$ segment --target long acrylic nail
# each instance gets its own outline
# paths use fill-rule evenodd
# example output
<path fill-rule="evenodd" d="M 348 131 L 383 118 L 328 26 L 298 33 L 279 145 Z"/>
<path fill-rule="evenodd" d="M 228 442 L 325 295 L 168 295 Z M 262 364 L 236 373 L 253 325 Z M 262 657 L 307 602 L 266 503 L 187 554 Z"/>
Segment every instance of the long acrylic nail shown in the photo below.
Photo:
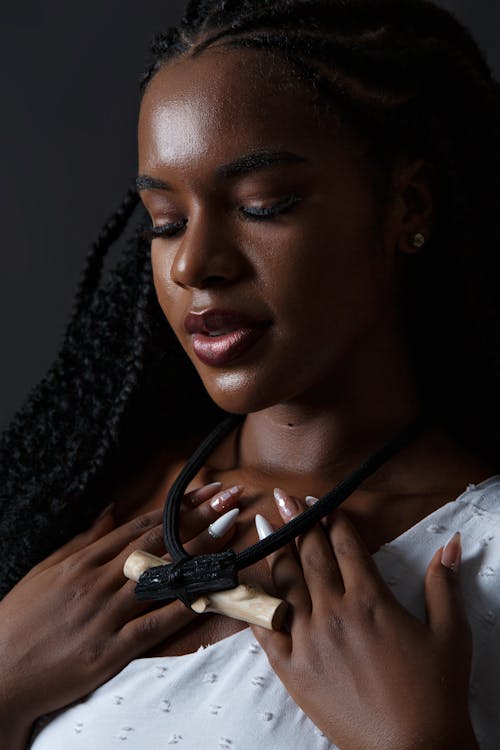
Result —
<path fill-rule="evenodd" d="M 194 507 L 196 507 L 213 495 L 215 491 L 219 489 L 222 485 L 222 482 L 218 481 L 203 485 L 203 486 L 194 490 L 191 496 L 191 502 Z"/>
<path fill-rule="evenodd" d="M 308 506 L 312 506 L 313 504 L 319 500 L 320 499 L 314 496 L 308 495 L 305 497 L 305 501 Z"/>
<path fill-rule="evenodd" d="M 446 567 L 454 571 L 458 570 L 461 560 L 461 536 L 460 532 L 455 532 L 443 549 L 441 557 L 441 563 Z"/>
<path fill-rule="evenodd" d="M 280 513 L 285 520 L 288 520 L 295 516 L 299 511 L 296 501 L 289 495 L 280 488 L 274 488 L 273 493 L 279 509 Z"/>
<path fill-rule="evenodd" d="M 213 538 L 218 539 L 222 537 L 234 524 L 239 513 L 240 512 L 238 508 L 234 508 L 223 515 L 211 524 L 208 526 L 208 532 Z"/>
<path fill-rule="evenodd" d="M 273 533 L 273 528 L 266 518 L 259 514 L 255 514 L 255 524 L 260 541 L 261 540 Z"/>
<path fill-rule="evenodd" d="M 210 506 L 217 511 L 221 511 L 231 507 L 238 499 L 244 489 L 244 485 L 236 485 L 216 494 L 210 502 Z"/>

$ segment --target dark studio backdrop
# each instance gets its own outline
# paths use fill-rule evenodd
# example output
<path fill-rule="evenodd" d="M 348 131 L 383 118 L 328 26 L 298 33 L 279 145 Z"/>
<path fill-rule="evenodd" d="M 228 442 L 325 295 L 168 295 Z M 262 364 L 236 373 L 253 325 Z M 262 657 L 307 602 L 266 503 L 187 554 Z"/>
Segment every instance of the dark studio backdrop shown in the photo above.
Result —
<path fill-rule="evenodd" d="M 72 3 L 54 0 L 44 3 L 28 0 L 2 8 L 0 56 L 2 106 L 1 129 L 2 160 L 0 290 L 0 431 L 4 428 L 31 388 L 44 375 L 60 345 L 84 259 L 104 220 L 114 211 L 136 173 L 136 120 L 139 100 L 138 81 L 148 59 L 149 42 L 154 32 L 178 22 L 186 4 L 185 0 L 113 0 Z M 486 0 L 441 0 L 440 4 L 452 10 L 472 30 L 499 79 L 500 75 L 500 4 Z"/>

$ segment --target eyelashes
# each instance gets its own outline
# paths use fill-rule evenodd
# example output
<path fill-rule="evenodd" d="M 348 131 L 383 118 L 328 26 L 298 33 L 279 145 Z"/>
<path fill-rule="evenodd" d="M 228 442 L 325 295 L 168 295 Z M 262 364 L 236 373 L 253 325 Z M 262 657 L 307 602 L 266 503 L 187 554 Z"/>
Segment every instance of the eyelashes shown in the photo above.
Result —
<path fill-rule="evenodd" d="M 298 196 L 292 195 L 284 200 L 270 207 L 260 208 L 255 208 L 251 209 L 242 207 L 240 211 L 246 218 L 257 219 L 267 218 L 268 217 L 283 213 L 291 208 L 302 199 Z"/>
<path fill-rule="evenodd" d="M 168 237 L 172 236 L 186 225 L 187 220 L 183 219 L 182 221 L 174 223 L 169 223 L 148 229 L 141 233 L 142 239 L 146 241 L 151 241 L 158 237 Z"/>
<path fill-rule="evenodd" d="M 296 195 L 292 195 L 270 207 L 260 208 L 249 208 L 241 207 L 239 210 L 244 218 L 251 221 L 257 221 L 266 220 L 290 210 L 302 199 Z M 183 228 L 187 223 L 187 219 L 183 219 L 177 222 L 163 224 L 146 230 L 141 233 L 142 239 L 149 242 L 158 237 L 171 237 Z"/>

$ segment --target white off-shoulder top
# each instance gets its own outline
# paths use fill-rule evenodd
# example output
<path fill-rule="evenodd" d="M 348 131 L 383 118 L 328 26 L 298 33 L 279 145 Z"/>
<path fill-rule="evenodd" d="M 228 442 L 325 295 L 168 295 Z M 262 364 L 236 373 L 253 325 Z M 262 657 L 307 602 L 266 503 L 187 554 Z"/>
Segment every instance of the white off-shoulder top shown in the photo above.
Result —
<path fill-rule="evenodd" d="M 179 750 L 253 750 L 257 748 L 325 750 L 336 748 L 293 701 L 270 666 L 265 653 L 255 640 L 249 627 L 218 642 L 182 656 L 134 659 L 114 677 L 79 701 L 59 711 L 43 717 L 35 725 L 30 746 L 31 750 L 76 750 L 87 749 L 166 750 L 174 746 Z M 458 530 L 462 535 L 462 563 L 459 574 L 473 635 L 473 658 L 469 699 L 472 721 L 481 750 L 500 750 L 500 475 L 496 475 L 476 485 L 470 484 L 458 498 L 448 502 L 376 552 L 373 557 L 378 568 L 400 603 L 425 624 L 424 576 L 433 553 Z"/>

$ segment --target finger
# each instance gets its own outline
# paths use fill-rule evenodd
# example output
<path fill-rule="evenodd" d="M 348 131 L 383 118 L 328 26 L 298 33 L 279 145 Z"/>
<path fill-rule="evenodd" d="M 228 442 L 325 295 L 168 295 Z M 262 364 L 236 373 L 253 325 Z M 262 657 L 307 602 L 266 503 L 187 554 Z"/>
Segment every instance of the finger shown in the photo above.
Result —
<path fill-rule="evenodd" d="M 205 504 L 195 512 L 185 521 L 181 520 L 179 534 L 182 542 L 191 539 L 219 515 L 237 502 L 244 487 L 240 485 L 236 491 L 232 487 L 214 497 L 212 506 L 206 504 L 206 500 L 213 496 L 222 486 L 222 482 L 213 482 L 186 493 L 183 499 L 183 504 L 188 512 L 201 503 Z M 115 522 L 113 514 L 114 503 L 110 503 L 98 516 L 91 527 L 80 533 L 35 566 L 29 571 L 25 578 L 32 577 L 65 559 L 74 553 L 84 549 L 111 532 L 115 527 Z M 137 536 L 133 534 L 135 518 L 131 526 L 124 530 L 115 541 L 120 546 L 120 540 L 130 535 L 128 531 L 132 530 L 131 541 Z M 143 520 L 142 515 L 136 524 L 139 532 L 151 525 L 148 518 Z M 164 551 L 164 547 L 155 545 L 156 554 L 161 555 Z M 93 549 L 99 556 L 103 548 Z M 162 510 L 156 510 L 152 513 L 162 514 Z M 112 556 L 114 548 L 108 548 Z"/>
<path fill-rule="evenodd" d="M 329 514 L 320 519 L 319 523 L 326 529 L 327 531 L 331 522 L 330 516 L 331 518 L 332 510 Z M 320 499 L 315 496 L 307 495 L 305 498 L 305 506 L 310 507 L 316 503 Z"/>
<path fill-rule="evenodd" d="M 207 554 L 221 549 L 228 544 L 235 531 L 237 519 L 239 514 L 239 509 L 232 509 L 218 518 L 185 545 L 186 552 L 191 555 Z M 163 524 L 158 524 L 128 544 L 126 548 L 112 561 L 113 567 L 118 566 L 121 571 L 127 558 L 134 550 L 143 550 L 167 560 L 171 560 L 165 548 L 163 530 Z"/>
<path fill-rule="evenodd" d="M 136 538 L 128 543 L 125 548 L 118 553 L 116 557 L 104 564 L 102 568 L 108 568 L 112 571 L 119 571 L 120 575 L 123 575 L 123 568 L 128 557 L 134 552 L 138 550 L 148 552 L 158 557 L 165 557 L 165 559 L 169 559 L 165 548 L 163 530 L 163 523 L 159 523 Z"/>
<path fill-rule="evenodd" d="M 142 514 L 120 526 L 111 530 L 106 534 L 92 543 L 83 551 L 89 563 L 97 565 L 103 565 L 108 562 L 115 559 L 118 555 L 130 545 L 155 527 L 162 523 L 162 517 L 163 513 L 162 509 L 157 508 L 144 514 Z M 129 547 L 129 552 L 133 550 Z"/>
<path fill-rule="evenodd" d="M 127 546 L 113 559 L 100 564 L 94 553 L 90 561 L 87 550 L 81 550 L 68 558 L 68 564 L 85 574 L 89 572 L 89 568 L 93 568 L 91 581 L 92 597 L 89 596 L 89 607 L 92 607 L 93 599 L 100 602 L 99 607 L 99 615 L 106 628 L 111 620 L 115 628 L 127 621 L 133 616 L 144 611 L 147 606 L 151 606 L 151 602 L 138 604 L 134 594 L 135 582 L 129 582 L 124 573 L 123 569 L 126 559 L 133 551 L 133 546 Z M 157 524 L 138 538 L 137 548 L 144 549 L 160 557 L 164 549 L 162 533 L 162 524 Z"/>
<path fill-rule="evenodd" d="M 292 640 L 289 625 L 285 624 L 282 631 L 277 631 L 272 630 L 254 625 L 250 625 L 256 639 L 266 653 L 270 663 L 274 670 L 278 673 L 279 669 L 278 665 L 284 664 L 291 653 L 292 649 Z M 260 541 L 273 532 L 273 527 L 262 515 L 256 514 L 255 519 L 255 524 Z M 293 613 L 290 614 L 289 619 L 293 618 Z M 291 605 L 290 599 L 287 604 Z"/>
<path fill-rule="evenodd" d="M 318 523 L 296 538 L 296 545 L 299 553 L 303 574 L 310 595 L 313 611 L 315 606 L 320 606 L 327 599 L 330 605 L 332 594 L 343 595 L 344 587 L 341 575 L 328 537 L 322 524 Z M 287 493 L 279 488 L 275 488 L 275 497 L 279 511 L 284 520 L 290 520 L 300 514 L 306 509 L 299 499 Z"/>
<path fill-rule="evenodd" d="M 250 626 L 256 640 L 265 651 L 271 666 L 277 674 L 284 669 L 292 650 L 292 640 L 289 632 L 271 630 L 253 624 Z"/>
<path fill-rule="evenodd" d="M 157 508 L 133 519 L 106 534 L 88 545 L 89 559 L 97 564 L 103 564 L 116 557 L 120 551 L 162 520 L 163 508 Z M 193 537 L 203 528 L 204 520 L 208 515 L 212 521 L 224 507 L 222 502 L 218 511 L 216 507 L 211 509 L 211 513 L 201 506 L 192 512 L 191 522 L 181 520 L 180 531 L 181 542 Z M 206 485 L 190 493 L 191 505 L 193 496 L 209 497 L 216 488 L 210 488 Z"/>
<path fill-rule="evenodd" d="M 455 646 L 461 641 L 469 642 L 470 627 L 458 572 L 461 557 L 460 536 L 454 535 L 446 546 L 448 554 L 456 554 L 456 562 L 455 569 L 447 567 L 441 562 L 444 547 L 440 547 L 435 553 L 427 569 L 425 577 L 425 600 L 428 624 L 432 631 L 446 642 Z"/>
<path fill-rule="evenodd" d="M 222 488 L 222 482 L 218 481 L 216 482 L 212 482 L 185 493 L 182 501 L 187 508 L 195 507 L 203 502 Z"/>
<path fill-rule="evenodd" d="M 138 658 L 154 647 L 171 637 L 200 616 L 177 599 L 129 621 L 120 629 L 117 635 L 118 652 L 126 658 L 128 663 L 131 659 Z"/>
<path fill-rule="evenodd" d="M 301 621 L 308 620 L 311 610 L 311 600 L 304 579 L 300 565 L 293 552 L 291 545 L 287 544 L 266 556 L 272 579 L 278 596 L 286 600 L 290 607 L 289 616 L 290 624 L 297 624 Z M 256 524 L 259 538 L 262 539 L 274 530 L 266 519 L 259 515 L 256 519 Z"/>
<path fill-rule="evenodd" d="M 115 526 L 115 522 L 113 514 L 114 503 L 110 503 L 99 515 L 94 522 L 91 527 L 80 533 L 71 539 L 31 569 L 25 577 L 27 579 L 57 564 L 79 550 L 83 549 L 111 531 Z"/>
<path fill-rule="evenodd" d="M 201 532 L 190 542 L 186 544 L 186 551 L 191 555 L 207 554 L 218 551 L 226 547 L 230 540 L 234 535 L 236 531 L 239 509 L 235 508 L 225 513 L 214 521 L 205 529 Z"/>
<path fill-rule="evenodd" d="M 211 496 L 204 492 L 201 501 L 199 494 L 195 500 L 195 507 L 187 510 L 180 518 L 179 527 L 179 535 L 182 542 L 186 542 L 192 539 L 205 529 L 222 515 L 236 507 L 240 499 L 245 486 L 242 485 L 235 485 L 215 493 L 212 490 Z M 200 492 L 204 490 L 206 488 L 201 488 Z"/>
<path fill-rule="evenodd" d="M 108 594 L 106 600 L 104 616 L 107 622 L 107 627 L 111 626 L 118 630 L 130 621 L 153 608 L 164 605 L 165 602 L 150 599 L 146 600 L 139 600 L 135 593 L 136 581 L 127 579 L 122 570 L 117 574 L 103 573 L 103 576 L 107 575 L 108 579 L 108 586 L 111 587 L 111 578 L 115 579 L 118 578 L 120 585 L 113 590 L 108 590 Z M 160 556 L 167 562 L 171 562 L 167 554 Z"/>
<path fill-rule="evenodd" d="M 377 593 L 388 589 L 365 543 L 350 520 L 342 510 L 336 508 L 329 533 L 332 546 L 343 582 L 346 593 L 352 590 L 362 591 L 368 593 Z"/>

